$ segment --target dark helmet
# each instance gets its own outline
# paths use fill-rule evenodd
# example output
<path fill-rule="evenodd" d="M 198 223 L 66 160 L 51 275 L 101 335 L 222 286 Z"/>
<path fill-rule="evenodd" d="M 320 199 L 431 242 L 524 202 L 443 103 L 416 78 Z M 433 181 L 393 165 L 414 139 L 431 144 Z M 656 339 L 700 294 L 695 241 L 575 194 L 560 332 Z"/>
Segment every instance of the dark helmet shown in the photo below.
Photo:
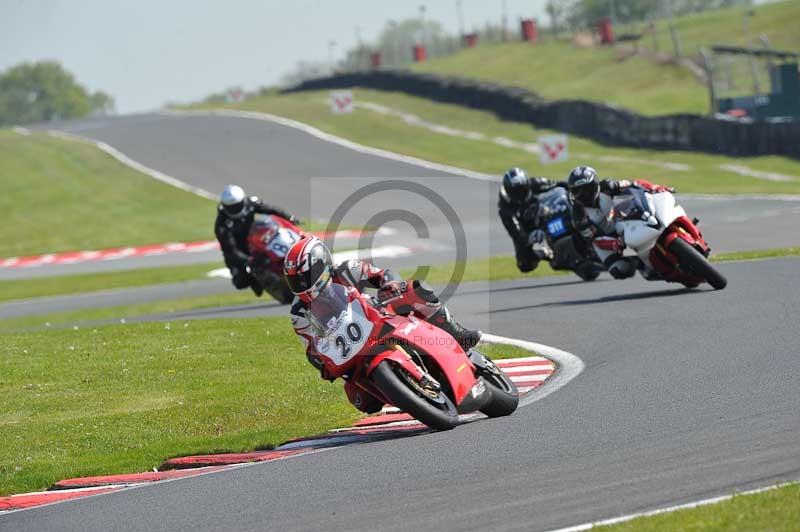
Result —
<path fill-rule="evenodd" d="M 568 188 L 573 201 L 586 207 L 594 205 L 599 195 L 600 189 L 600 182 L 596 170 L 591 167 L 585 166 L 580 166 L 572 170 L 568 177 Z"/>
<path fill-rule="evenodd" d="M 247 214 L 249 201 L 243 189 L 236 185 L 227 185 L 224 189 L 220 196 L 220 207 L 230 218 L 239 218 Z"/>
<path fill-rule="evenodd" d="M 530 200 L 532 193 L 528 178 L 522 169 L 515 167 L 507 171 L 503 176 L 500 194 L 505 201 L 516 205 L 520 205 Z"/>

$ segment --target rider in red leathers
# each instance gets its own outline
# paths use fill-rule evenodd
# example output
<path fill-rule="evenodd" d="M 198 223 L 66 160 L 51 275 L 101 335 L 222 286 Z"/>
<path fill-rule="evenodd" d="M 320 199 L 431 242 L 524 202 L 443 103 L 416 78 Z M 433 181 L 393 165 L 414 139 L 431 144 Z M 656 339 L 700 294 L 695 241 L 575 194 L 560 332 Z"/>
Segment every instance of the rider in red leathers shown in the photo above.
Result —
<path fill-rule="evenodd" d="M 397 297 L 392 306 L 397 314 L 406 315 L 412 313 L 447 332 L 466 350 L 476 345 L 481 339 L 480 331 L 469 330 L 454 321 L 448 310 L 434 293 L 418 281 L 403 281 L 389 269 L 382 269 L 360 260 L 347 260 L 334 268 L 330 252 L 321 240 L 313 236 L 308 236 L 296 243 L 287 254 L 284 264 L 284 271 L 288 284 L 297 297 L 290 310 L 294 330 L 304 344 L 309 362 L 320 371 L 322 378 L 332 381 L 336 378 L 327 373 L 322 355 L 318 354 L 314 347 L 315 332 L 306 314 L 308 306 L 330 281 L 362 291 L 366 288 L 377 288 L 379 301 Z M 351 402 L 360 410 L 371 413 L 382 408 L 371 396 L 359 393 L 359 389 L 347 382 L 345 390 Z"/>
<path fill-rule="evenodd" d="M 586 240 L 591 242 L 597 254 L 614 278 L 623 279 L 633 276 L 640 266 L 638 257 L 623 257 L 624 243 L 616 232 L 612 215 L 614 196 L 623 194 L 633 186 L 652 193 L 657 193 L 667 191 L 674 192 L 673 188 L 651 183 L 645 180 L 623 180 L 599 179 L 597 172 L 592 167 L 580 166 L 572 170 L 567 181 L 573 208 L 572 217 L 575 227 Z"/>

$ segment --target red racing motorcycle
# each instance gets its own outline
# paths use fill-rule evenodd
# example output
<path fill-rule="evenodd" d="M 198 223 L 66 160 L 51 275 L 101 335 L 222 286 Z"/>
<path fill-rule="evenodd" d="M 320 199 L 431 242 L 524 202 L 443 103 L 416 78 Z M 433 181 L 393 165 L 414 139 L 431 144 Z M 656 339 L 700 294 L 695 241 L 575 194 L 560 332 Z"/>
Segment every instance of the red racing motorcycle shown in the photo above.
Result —
<path fill-rule="evenodd" d="M 284 304 L 292 303 L 294 297 L 283 275 L 283 266 L 286 255 L 291 247 L 304 236 L 298 226 L 279 216 L 258 214 L 255 218 L 248 235 L 248 245 L 250 254 L 252 258 L 248 266 L 249 272 L 256 281 L 268 293 L 277 301 Z"/>
<path fill-rule="evenodd" d="M 383 403 L 393 405 L 430 427 L 439 430 L 453 429 L 459 422 L 459 415 L 479 411 L 490 417 L 507 416 L 515 411 L 519 401 L 516 387 L 509 377 L 486 356 L 474 349 L 465 352 L 454 338 L 442 330 L 413 316 L 403 316 L 392 313 L 391 300 L 379 303 L 373 298 L 354 289 L 331 282 L 309 306 L 307 315 L 316 333 L 314 341 L 316 350 L 322 357 L 329 375 L 342 378 Z"/>

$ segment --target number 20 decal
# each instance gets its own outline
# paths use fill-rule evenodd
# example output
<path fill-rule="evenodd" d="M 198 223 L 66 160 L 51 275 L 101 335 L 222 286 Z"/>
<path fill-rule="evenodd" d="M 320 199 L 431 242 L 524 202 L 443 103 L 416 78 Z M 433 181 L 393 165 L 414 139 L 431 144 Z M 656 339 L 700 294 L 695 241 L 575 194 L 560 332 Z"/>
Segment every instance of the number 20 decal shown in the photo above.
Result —
<path fill-rule="evenodd" d="M 360 327 L 357 323 L 349 323 L 345 328 L 346 334 L 350 341 L 354 343 L 359 342 L 362 338 L 363 333 Z M 350 354 L 351 350 L 351 346 L 347 341 L 343 335 L 338 335 L 335 340 L 336 345 L 340 349 L 342 359 L 347 358 Z"/>

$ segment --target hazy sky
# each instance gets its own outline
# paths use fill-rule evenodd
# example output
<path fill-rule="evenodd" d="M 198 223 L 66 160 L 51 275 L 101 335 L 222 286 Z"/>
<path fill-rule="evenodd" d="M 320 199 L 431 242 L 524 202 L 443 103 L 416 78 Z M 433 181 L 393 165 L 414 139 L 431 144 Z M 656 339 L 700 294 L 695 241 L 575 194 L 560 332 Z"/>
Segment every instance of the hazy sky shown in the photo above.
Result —
<path fill-rule="evenodd" d="M 329 40 L 337 40 L 336 58 L 356 43 L 355 28 L 359 26 L 365 40 L 375 39 L 387 20 L 418 16 L 421 3 L 380 0 L 300 0 L 283 2 L 272 0 L 0 0 L 0 71 L 23 61 L 57 59 L 91 90 L 103 90 L 115 96 L 118 112 L 132 112 L 157 108 L 167 101 L 192 101 L 236 84 L 250 89 L 275 82 L 299 60 L 327 61 Z M 466 28 L 481 26 L 488 20 L 500 21 L 503 0 L 462 0 Z M 454 33 L 458 28 L 455 0 L 425 1 L 428 18 L 437 20 Z M 543 8 L 546 0 L 506 0 L 510 24 L 514 29 L 520 16 L 544 19 Z"/>

